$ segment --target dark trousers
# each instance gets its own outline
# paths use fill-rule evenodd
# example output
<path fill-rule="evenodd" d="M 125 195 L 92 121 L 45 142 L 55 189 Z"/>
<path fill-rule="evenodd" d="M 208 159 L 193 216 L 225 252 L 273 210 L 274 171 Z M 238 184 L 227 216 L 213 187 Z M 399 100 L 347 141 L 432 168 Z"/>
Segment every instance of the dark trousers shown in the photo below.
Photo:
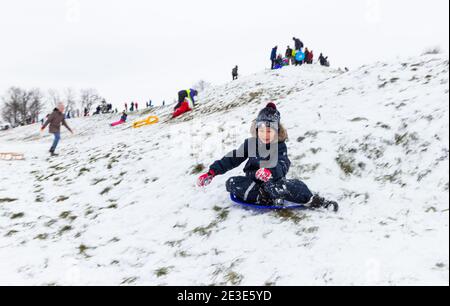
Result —
<path fill-rule="evenodd" d="M 300 204 L 308 203 L 312 199 L 313 194 L 305 184 L 299 180 L 290 180 L 284 179 L 276 182 L 270 181 L 266 183 L 257 182 L 247 177 L 240 176 L 238 177 L 233 177 L 228 180 L 226 184 L 227 191 L 244 201 L 252 203 L 257 203 L 261 187 L 271 199 L 281 199 Z"/>
<path fill-rule="evenodd" d="M 232 78 L 233 76 L 233 80 L 237 80 L 238 79 L 238 75 L 233 75 Z"/>
<path fill-rule="evenodd" d="M 276 63 L 276 59 L 272 59 L 274 60 L 271 60 L 271 69 L 273 70 L 275 67 Z"/>
<path fill-rule="evenodd" d="M 180 91 L 178 94 L 178 102 L 181 104 L 188 96 L 186 91 Z"/>

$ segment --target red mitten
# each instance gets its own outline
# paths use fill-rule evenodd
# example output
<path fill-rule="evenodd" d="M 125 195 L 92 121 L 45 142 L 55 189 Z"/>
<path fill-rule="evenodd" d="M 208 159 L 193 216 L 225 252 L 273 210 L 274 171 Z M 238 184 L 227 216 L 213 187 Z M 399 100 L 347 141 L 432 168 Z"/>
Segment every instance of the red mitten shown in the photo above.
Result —
<path fill-rule="evenodd" d="M 198 178 L 197 185 L 200 187 L 205 187 L 209 185 L 212 181 L 215 176 L 215 172 L 212 170 L 211 170 L 207 173 L 202 175 Z"/>
<path fill-rule="evenodd" d="M 267 182 L 272 178 L 272 174 L 270 170 L 263 168 L 262 168 L 257 171 L 255 176 L 256 178 L 257 179 L 263 182 Z"/>

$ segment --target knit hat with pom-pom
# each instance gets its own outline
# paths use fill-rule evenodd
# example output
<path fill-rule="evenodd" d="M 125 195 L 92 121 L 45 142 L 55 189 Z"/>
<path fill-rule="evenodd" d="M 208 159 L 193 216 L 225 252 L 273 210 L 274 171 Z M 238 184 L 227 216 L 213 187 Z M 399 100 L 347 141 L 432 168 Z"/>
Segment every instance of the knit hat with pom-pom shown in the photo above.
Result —
<path fill-rule="evenodd" d="M 257 125 L 264 124 L 271 127 L 277 128 L 280 124 L 281 119 L 281 115 L 277 108 L 275 104 L 271 102 L 266 107 L 260 111 L 257 117 L 256 121 Z"/>

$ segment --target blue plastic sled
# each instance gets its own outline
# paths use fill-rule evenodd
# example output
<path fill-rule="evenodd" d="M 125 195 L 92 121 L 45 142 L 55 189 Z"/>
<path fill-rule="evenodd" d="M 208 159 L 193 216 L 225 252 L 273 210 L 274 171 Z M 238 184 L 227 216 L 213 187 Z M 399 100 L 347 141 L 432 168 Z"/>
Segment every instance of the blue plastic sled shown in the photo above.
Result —
<path fill-rule="evenodd" d="M 304 210 L 308 209 L 307 207 L 302 204 L 295 203 L 286 201 L 285 200 L 284 205 L 268 206 L 259 205 L 254 203 L 250 203 L 243 201 L 239 199 L 234 195 L 230 193 L 230 197 L 233 202 L 241 206 L 248 208 L 259 210 L 291 210 L 295 209 L 300 210 Z"/>
<path fill-rule="evenodd" d="M 295 57 L 296 61 L 300 61 L 298 62 L 305 60 L 305 53 L 300 51 L 298 52 L 297 53 Z"/>

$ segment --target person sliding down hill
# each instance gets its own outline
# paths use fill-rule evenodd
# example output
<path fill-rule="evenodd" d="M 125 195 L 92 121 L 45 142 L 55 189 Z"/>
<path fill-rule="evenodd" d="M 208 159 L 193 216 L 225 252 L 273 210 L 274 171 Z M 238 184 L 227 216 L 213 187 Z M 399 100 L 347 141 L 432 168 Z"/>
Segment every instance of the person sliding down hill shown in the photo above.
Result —
<path fill-rule="evenodd" d="M 175 106 L 173 116 L 171 117 L 175 118 L 187 112 L 192 110 L 192 109 L 195 105 L 195 97 L 199 96 L 198 95 L 198 92 L 194 89 L 189 89 L 187 90 L 183 90 L 178 93 L 178 104 Z M 190 105 L 189 101 L 191 101 L 193 105 Z"/>
<path fill-rule="evenodd" d="M 126 112 L 124 110 L 123 112 L 120 120 L 111 124 L 112 128 L 113 127 L 126 123 L 127 117 L 128 116 Z"/>
<path fill-rule="evenodd" d="M 247 139 L 238 149 L 231 152 L 220 160 L 214 162 L 207 173 L 200 176 L 197 183 L 201 188 L 209 185 L 215 176 L 222 175 L 239 166 L 245 161 L 248 161 L 244 168 L 245 176 L 231 177 L 226 184 L 226 190 L 241 200 L 250 203 L 269 206 L 282 204 L 284 200 L 301 204 L 313 208 L 327 207 L 331 206 L 337 211 L 337 203 L 328 201 L 317 195 L 313 195 L 306 185 L 298 179 L 286 179 L 291 163 L 288 157 L 286 142 L 288 136 L 286 130 L 280 122 L 280 114 L 274 103 L 269 103 L 258 115 L 251 128 L 252 138 Z"/>
<path fill-rule="evenodd" d="M 49 151 L 52 156 L 56 156 L 55 151 L 60 140 L 60 133 L 61 125 L 64 125 L 73 135 L 73 130 L 68 126 L 65 119 L 64 112 L 65 106 L 61 103 L 59 103 L 52 113 L 48 117 L 45 123 L 41 126 L 41 131 L 44 131 L 49 124 L 49 132 L 54 135 L 54 140 L 52 145 Z"/>

